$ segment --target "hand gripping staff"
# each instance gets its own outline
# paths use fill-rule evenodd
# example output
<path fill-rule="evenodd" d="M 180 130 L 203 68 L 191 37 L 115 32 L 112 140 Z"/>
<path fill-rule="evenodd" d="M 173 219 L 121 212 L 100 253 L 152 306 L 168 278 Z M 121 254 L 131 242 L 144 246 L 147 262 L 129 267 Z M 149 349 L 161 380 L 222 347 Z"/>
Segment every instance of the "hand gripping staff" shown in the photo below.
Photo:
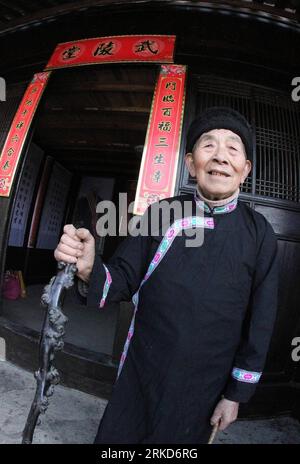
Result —
<path fill-rule="evenodd" d="M 65 333 L 64 329 L 65 325 L 68 320 L 62 311 L 62 307 L 65 294 L 65 290 L 71 288 L 74 282 L 74 276 L 77 271 L 76 265 L 59 262 L 57 275 L 51 278 L 49 284 L 45 286 L 41 299 L 41 304 L 47 308 L 45 314 L 39 345 L 39 368 L 34 374 L 36 381 L 36 391 L 27 419 L 23 434 L 22 444 L 31 444 L 35 428 L 38 422 L 39 415 L 47 410 L 49 403 L 49 397 L 54 393 L 54 385 L 58 384 L 60 380 L 59 374 L 53 364 L 56 351 L 62 350 L 64 345 L 63 338 Z"/>

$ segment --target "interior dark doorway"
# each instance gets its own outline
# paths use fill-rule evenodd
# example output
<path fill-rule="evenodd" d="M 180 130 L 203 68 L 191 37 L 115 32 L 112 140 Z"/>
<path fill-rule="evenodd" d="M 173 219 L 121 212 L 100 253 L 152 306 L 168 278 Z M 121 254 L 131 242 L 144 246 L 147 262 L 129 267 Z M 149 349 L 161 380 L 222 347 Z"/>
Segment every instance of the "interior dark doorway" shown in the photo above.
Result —
<path fill-rule="evenodd" d="M 118 207 L 119 192 L 126 193 L 128 203 L 134 200 L 158 67 L 151 65 L 115 65 L 87 66 L 62 70 L 52 75 L 36 118 L 33 133 L 26 155 L 12 213 L 5 269 L 22 271 L 26 292 L 26 298 L 4 299 L 2 316 L 12 323 L 37 334 L 41 328 L 44 312 L 39 303 L 43 288 L 56 271 L 56 263 L 53 253 L 65 223 L 70 223 L 89 228 L 95 237 L 97 251 L 106 260 L 111 256 L 123 237 L 98 237 L 96 227 L 97 220 L 96 205 L 100 200 L 114 201 Z M 130 305 L 120 314 L 120 305 L 112 305 L 104 311 L 95 311 L 80 304 L 73 289 L 66 297 L 64 308 L 69 320 L 65 342 L 69 346 L 91 358 L 109 363 L 118 362 L 131 313 Z"/>

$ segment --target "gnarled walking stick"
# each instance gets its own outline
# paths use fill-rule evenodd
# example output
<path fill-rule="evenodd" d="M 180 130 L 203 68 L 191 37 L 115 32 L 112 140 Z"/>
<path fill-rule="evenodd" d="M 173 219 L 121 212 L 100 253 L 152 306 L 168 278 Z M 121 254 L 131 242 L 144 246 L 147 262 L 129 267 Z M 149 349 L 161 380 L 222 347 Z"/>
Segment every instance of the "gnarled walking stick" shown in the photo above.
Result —
<path fill-rule="evenodd" d="M 42 305 L 47 307 L 46 311 L 40 340 L 39 351 L 39 369 L 35 373 L 36 383 L 37 381 L 35 396 L 31 406 L 23 433 L 22 444 L 31 444 L 35 428 L 38 421 L 39 415 L 47 410 L 49 403 L 48 397 L 52 395 L 54 391 L 54 385 L 59 383 L 60 379 L 59 374 L 53 364 L 55 352 L 60 350 L 64 347 L 63 337 L 65 333 L 64 328 L 68 318 L 62 313 L 62 307 L 65 290 L 71 287 L 74 282 L 74 276 L 77 271 L 76 265 L 59 262 L 58 267 L 59 270 L 56 276 L 52 277 L 49 284 L 45 286 L 41 301 Z"/>

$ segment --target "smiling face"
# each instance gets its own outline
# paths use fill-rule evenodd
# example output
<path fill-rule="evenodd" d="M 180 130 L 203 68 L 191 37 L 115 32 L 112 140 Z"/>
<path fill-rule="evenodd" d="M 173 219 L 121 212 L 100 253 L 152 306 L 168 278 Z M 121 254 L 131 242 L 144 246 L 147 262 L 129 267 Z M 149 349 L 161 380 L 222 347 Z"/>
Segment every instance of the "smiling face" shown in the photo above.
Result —
<path fill-rule="evenodd" d="M 205 197 L 212 200 L 220 200 L 231 196 L 245 180 L 251 169 L 251 163 L 246 157 L 244 145 L 240 137 L 232 131 L 225 129 L 216 129 L 203 133 L 194 146 L 193 153 L 187 153 L 185 159 L 187 167 L 192 177 L 196 177 L 197 183 Z"/>

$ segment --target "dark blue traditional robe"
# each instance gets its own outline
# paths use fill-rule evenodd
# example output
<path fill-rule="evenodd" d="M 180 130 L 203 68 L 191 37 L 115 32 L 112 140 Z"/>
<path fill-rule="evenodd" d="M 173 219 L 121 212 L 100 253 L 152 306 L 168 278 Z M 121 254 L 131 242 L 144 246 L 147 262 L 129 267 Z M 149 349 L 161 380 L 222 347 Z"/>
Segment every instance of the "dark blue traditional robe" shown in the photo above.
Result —
<path fill-rule="evenodd" d="M 206 443 L 211 431 L 210 418 L 221 396 L 239 402 L 247 402 L 253 395 L 264 366 L 277 308 L 278 266 L 276 237 L 271 226 L 263 216 L 236 199 L 225 207 L 211 209 L 204 203 L 204 243 L 197 247 L 187 247 L 185 233 L 177 234 L 180 221 L 176 220 L 166 233 L 159 228 L 158 235 L 129 237 L 123 242 L 109 263 L 104 265 L 99 257 L 96 258 L 90 282 L 88 305 L 105 308 L 105 303 L 133 299 L 136 309 L 122 357 L 118 377 L 110 400 L 103 415 L 95 443 Z M 181 222 L 183 229 L 197 227 L 197 213 L 202 204 L 193 195 L 182 195 L 176 200 L 193 202 L 194 215 Z M 149 217 L 152 205 L 144 215 Z"/>

